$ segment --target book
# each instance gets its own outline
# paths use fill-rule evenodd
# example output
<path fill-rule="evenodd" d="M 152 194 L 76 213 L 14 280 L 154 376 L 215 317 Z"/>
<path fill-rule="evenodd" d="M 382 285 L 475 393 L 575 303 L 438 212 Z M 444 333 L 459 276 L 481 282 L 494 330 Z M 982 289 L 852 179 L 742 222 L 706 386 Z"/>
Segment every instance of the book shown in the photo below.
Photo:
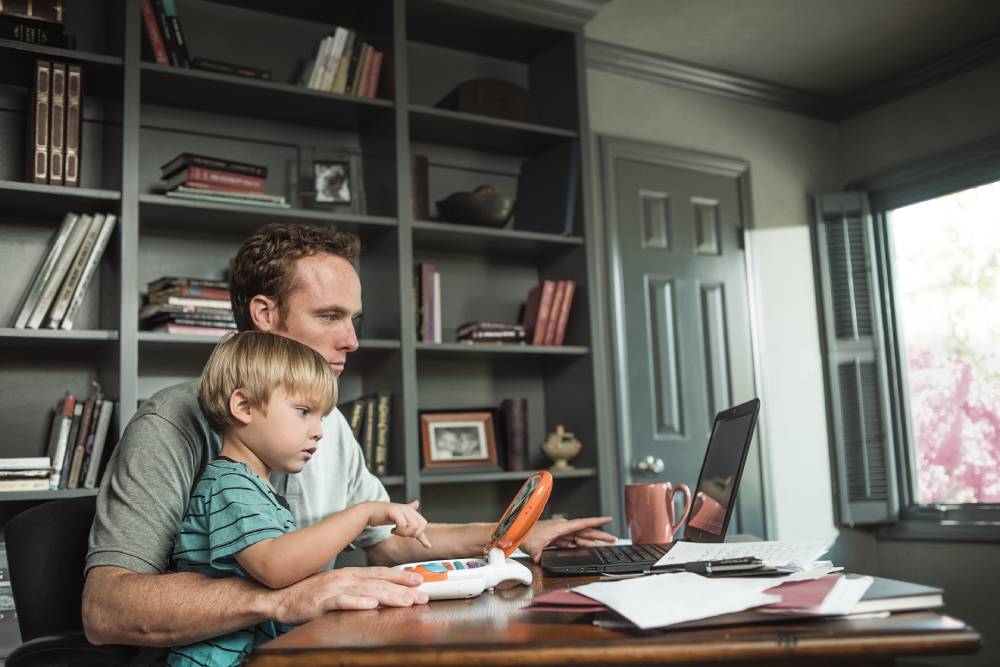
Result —
<path fill-rule="evenodd" d="M 347 76 L 343 93 L 349 93 L 352 91 L 360 62 L 360 58 L 363 47 L 363 44 L 356 35 L 351 51 L 348 66 Z"/>
<path fill-rule="evenodd" d="M 517 189 L 517 207 L 512 225 L 514 229 L 554 234 L 569 235 L 573 232 L 580 166 L 580 150 L 578 141 L 570 140 L 523 162 Z"/>
<path fill-rule="evenodd" d="M 148 329 L 153 329 L 157 327 L 168 323 L 192 326 L 207 327 L 236 328 L 236 324 L 235 320 L 231 315 L 227 318 L 223 317 L 218 317 L 197 313 L 189 314 L 167 314 L 142 320 L 142 327 Z"/>
<path fill-rule="evenodd" d="M 383 52 L 377 50 L 373 50 L 370 65 L 366 74 L 366 79 L 367 83 L 366 87 L 365 96 L 369 98 L 375 98 L 377 94 L 383 58 Z"/>
<path fill-rule="evenodd" d="M 68 479 L 76 440 L 78 434 L 84 406 L 82 402 L 76 401 L 74 405 L 69 428 L 67 436 L 65 440 L 63 458 L 59 467 L 59 480 L 56 488 L 63 489 L 67 488 Z"/>
<path fill-rule="evenodd" d="M 506 399 L 501 402 L 501 414 L 503 418 L 504 430 L 504 445 L 506 470 L 519 471 L 528 470 L 528 406 L 526 397 L 517 399 Z"/>
<path fill-rule="evenodd" d="M 348 71 L 350 67 L 351 59 L 351 53 L 354 47 L 354 43 L 356 39 L 356 33 L 352 30 L 348 30 L 342 53 L 339 59 L 331 88 L 332 92 L 340 93 L 344 93 L 346 89 Z"/>
<path fill-rule="evenodd" d="M 558 314 L 560 312 L 566 292 L 566 285 L 565 281 L 557 280 L 550 311 L 550 315 L 544 338 L 541 344 L 549 346 L 554 345 L 556 334 Z"/>
<path fill-rule="evenodd" d="M 48 486 L 48 481 L 51 474 L 51 468 L 43 468 L 45 469 L 11 470 L 0 470 L 0 479 L 41 479 L 45 481 L 46 489 Z"/>
<path fill-rule="evenodd" d="M 0 39 L 8 39 L 37 45 L 69 49 L 76 49 L 76 44 L 73 36 L 63 34 L 61 28 L 41 22 L 16 22 L 0 20 Z"/>
<path fill-rule="evenodd" d="M 496 342 L 526 342 L 526 337 L 523 331 L 509 330 L 495 331 L 486 330 L 482 331 L 472 331 L 456 337 L 461 342 L 491 341 Z"/>
<path fill-rule="evenodd" d="M 52 272 L 62 250 L 72 230 L 78 219 L 77 215 L 73 213 L 67 213 L 64 217 L 59 229 L 51 239 L 47 252 L 24 298 L 13 324 L 13 328 L 25 328 L 29 317 L 38 301 L 45 283 Z"/>
<path fill-rule="evenodd" d="M 317 88 L 324 91 L 332 91 L 337 68 L 342 55 L 348 33 L 347 29 L 337 25 L 335 29 L 331 45 L 328 50 L 321 79 L 318 83 Z"/>
<path fill-rule="evenodd" d="M 230 319 L 234 316 L 230 307 L 225 309 L 196 306 L 183 306 L 157 303 L 142 305 L 139 314 L 139 320 L 150 320 L 160 317 L 175 315 L 182 315 L 186 316 L 201 315 L 208 319 Z"/>
<path fill-rule="evenodd" d="M 84 443 L 84 449 L 81 466 L 81 469 L 77 485 L 82 486 L 89 462 L 93 446 L 95 433 L 97 429 L 97 425 L 104 401 L 103 395 L 99 385 L 97 385 L 91 421 L 89 427 L 89 431 L 86 435 Z"/>
<path fill-rule="evenodd" d="M 896 612 L 938 608 L 944 607 L 943 592 L 940 588 L 880 577 L 873 577 L 873 583 L 852 610 L 853 614 L 888 612 Z"/>
<path fill-rule="evenodd" d="M 164 296 L 160 303 L 166 305 L 200 307 L 218 309 L 231 309 L 231 304 L 229 300 L 188 297 L 170 296 Z"/>
<path fill-rule="evenodd" d="M 99 474 L 102 463 L 103 455 L 110 425 L 111 416 L 115 405 L 113 401 L 105 399 L 102 403 L 100 412 L 94 434 L 93 444 L 86 471 L 84 488 L 96 488 L 99 481 Z"/>
<path fill-rule="evenodd" d="M 374 463 L 373 470 L 376 475 L 383 476 L 387 471 L 387 455 L 389 443 L 391 408 L 391 392 L 377 392 L 376 399 L 376 413 Z"/>
<path fill-rule="evenodd" d="M 161 35 L 169 61 L 172 66 L 180 66 L 177 51 L 177 46 L 175 37 L 173 33 L 173 28 L 163 8 L 162 0 L 153 0 L 153 9 L 160 35 Z"/>
<path fill-rule="evenodd" d="M 0 471 L 39 471 L 43 470 L 48 473 L 51 467 L 51 459 L 47 456 L 39 457 L 24 457 L 0 458 Z"/>
<path fill-rule="evenodd" d="M 197 325 L 192 325 L 178 324 L 170 322 L 151 330 L 170 334 L 187 335 L 222 336 L 228 334 L 236 330 L 235 327 L 208 327 Z"/>
<path fill-rule="evenodd" d="M 147 286 L 147 293 L 153 293 L 176 287 L 221 289 L 228 292 L 229 286 L 228 280 L 190 277 L 168 276 L 164 276 L 148 283 Z"/>
<path fill-rule="evenodd" d="M 20 480 L 14 479 L 0 479 L 0 492 L 27 491 L 42 491 L 49 490 L 48 482 L 44 479 L 24 479 Z"/>
<path fill-rule="evenodd" d="M 51 463 L 50 485 L 54 483 L 54 488 L 58 488 L 58 479 L 64 454 L 64 449 L 60 453 L 60 443 L 65 435 L 68 439 L 68 431 L 75 402 L 75 398 L 67 391 L 62 399 L 58 402 L 54 411 L 50 431 L 47 452 L 47 456 Z"/>
<path fill-rule="evenodd" d="M 355 439 L 360 441 L 362 433 L 366 402 L 363 397 L 353 401 L 350 405 L 348 412 L 348 420 L 350 427 Z"/>
<path fill-rule="evenodd" d="M 78 64 L 68 64 L 67 69 L 65 149 L 64 170 L 64 185 L 72 187 L 79 187 L 81 182 L 82 146 L 83 141 L 82 124 L 82 110 L 83 82 L 82 67 Z"/>
<path fill-rule="evenodd" d="M 183 67 L 189 67 L 191 63 L 187 44 L 176 8 L 175 0 L 161 0 L 160 4 L 167 17 L 171 30 L 177 57 L 178 64 Z"/>
<path fill-rule="evenodd" d="M 350 93 L 357 96 L 361 96 L 364 89 L 364 84 L 367 80 L 367 73 L 371 63 L 372 49 L 371 45 L 364 43 L 359 57 L 359 63 L 353 84 Z"/>
<path fill-rule="evenodd" d="M 31 112 L 31 130 L 28 134 L 28 155 L 27 181 L 35 183 L 44 184 L 48 182 L 49 154 L 48 150 L 50 113 L 49 108 L 49 100 L 51 84 L 51 62 L 43 60 L 36 60 L 29 100 Z"/>
<path fill-rule="evenodd" d="M 84 403 L 80 425 L 75 441 L 71 440 L 73 447 L 72 459 L 69 468 L 66 486 L 60 488 L 68 488 L 73 489 L 78 487 L 81 467 L 85 456 L 85 449 L 87 440 L 90 435 L 97 396 L 95 395 L 87 399 Z"/>
<path fill-rule="evenodd" d="M 65 314 L 60 324 L 60 328 L 64 330 L 71 330 L 82 305 L 85 295 L 103 255 L 114 229 L 117 219 L 116 215 L 108 214 L 104 218 L 98 237 L 84 267 L 83 273 L 75 289 Z"/>
<path fill-rule="evenodd" d="M 16 19 L 27 19 L 38 22 L 61 25 L 64 21 L 64 0 L 5 0 L 0 3 L 0 17 L 8 17 Z"/>
<path fill-rule="evenodd" d="M 371 471 L 372 467 L 374 450 L 375 436 L 375 427 L 377 419 L 376 412 L 376 397 L 370 396 L 365 398 L 365 419 L 362 444 L 364 457 L 367 468 Z"/>
<path fill-rule="evenodd" d="M 437 343 L 442 343 L 442 321 L 441 282 L 440 273 L 436 270 L 433 275 L 433 292 L 431 312 L 432 316 L 433 330 L 432 342 Z"/>
<path fill-rule="evenodd" d="M 520 324 L 514 324 L 501 322 L 483 321 L 469 322 L 459 326 L 456 330 L 457 337 L 461 337 L 479 331 L 507 331 L 525 334 L 525 328 Z"/>
<path fill-rule="evenodd" d="M 284 197 L 278 197 L 267 195 L 256 195 L 248 193 L 232 193 L 231 197 L 227 193 L 216 191 L 200 191 L 182 186 L 165 193 L 168 197 L 172 197 L 225 204 L 235 204 L 271 208 L 289 208 L 289 204 L 284 201 Z"/>
<path fill-rule="evenodd" d="M 419 341 L 433 342 L 433 319 L 432 315 L 434 280 L 434 265 L 425 262 L 418 265 L 419 290 L 420 296 Z"/>
<path fill-rule="evenodd" d="M 62 284 L 89 229 L 92 222 L 92 216 L 84 214 L 75 223 L 66 242 L 62 248 L 58 258 L 26 323 L 27 328 L 36 329 L 40 328 L 53 303 Z"/>
<path fill-rule="evenodd" d="M 230 292 L 228 288 L 221 288 L 208 286 L 194 285 L 173 285 L 148 293 L 148 299 L 151 304 L 161 303 L 167 297 L 173 296 L 191 298 L 198 298 L 218 300 L 230 300 Z"/>
<path fill-rule="evenodd" d="M 49 143 L 49 183 L 55 185 L 64 185 L 64 178 L 65 109 L 66 101 L 66 64 L 53 61 L 51 72 Z"/>
<path fill-rule="evenodd" d="M 179 170 L 166 179 L 165 186 L 169 189 L 184 185 L 189 181 L 207 184 L 211 187 L 218 185 L 236 192 L 245 192 L 264 193 L 265 179 L 261 177 L 234 173 L 224 170 L 203 167 L 192 165 Z"/>
<path fill-rule="evenodd" d="M 191 67 L 200 70 L 267 81 L 272 80 L 272 71 L 260 69 L 243 65 L 208 59 L 207 58 L 194 58 L 191 62 Z"/>
<path fill-rule="evenodd" d="M 322 78 L 322 71 L 325 65 L 328 52 L 332 46 L 332 36 L 325 36 L 319 43 L 316 49 L 315 56 L 312 61 L 312 66 L 305 86 L 312 89 L 318 88 L 319 83 Z"/>
<path fill-rule="evenodd" d="M 546 330 L 555 289 L 555 281 L 546 280 L 539 285 L 533 287 L 529 294 L 525 309 L 523 324 L 532 345 L 541 345 L 545 338 Z"/>
<path fill-rule="evenodd" d="M 156 63 L 162 65 L 169 65 L 170 63 L 165 44 L 158 23 L 152 0 L 141 0 L 141 10 L 146 34 Z"/>
<path fill-rule="evenodd" d="M 52 305 L 46 324 L 47 328 L 58 328 L 69 307 L 69 303 L 81 279 L 88 260 L 95 246 L 104 223 L 105 216 L 101 214 L 96 214 L 90 217 L 87 231 L 75 255 L 61 287 Z"/>
<path fill-rule="evenodd" d="M 556 333 L 553 345 L 560 346 L 564 344 L 568 322 L 576 287 L 576 282 L 572 280 L 566 280 L 566 290 L 556 321 Z"/>
<path fill-rule="evenodd" d="M 266 166 L 235 161 L 191 153 L 183 152 L 160 167 L 162 177 L 167 178 L 183 168 L 195 166 L 254 177 L 267 178 L 268 170 Z"/>

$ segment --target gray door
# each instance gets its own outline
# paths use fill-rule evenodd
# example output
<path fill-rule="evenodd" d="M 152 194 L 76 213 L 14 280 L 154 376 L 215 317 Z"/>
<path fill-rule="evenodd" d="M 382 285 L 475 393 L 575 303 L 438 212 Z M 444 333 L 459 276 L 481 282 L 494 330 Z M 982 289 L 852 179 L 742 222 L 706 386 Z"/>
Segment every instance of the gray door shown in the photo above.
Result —
<path fill-rule="evenodd" d="M 685 482 L 694 489 L 716 412 L 755 397 L 744 247 L 746 163 L 620 140 L 604 140 L 605 192 L 608 199 L 615 284 L 617 367 L 623 479 L 630 482 L 659 481 Z M 729 530 L 765 535 L 759 449 L 756 441 L 741 483 L 738 506 Z"/>

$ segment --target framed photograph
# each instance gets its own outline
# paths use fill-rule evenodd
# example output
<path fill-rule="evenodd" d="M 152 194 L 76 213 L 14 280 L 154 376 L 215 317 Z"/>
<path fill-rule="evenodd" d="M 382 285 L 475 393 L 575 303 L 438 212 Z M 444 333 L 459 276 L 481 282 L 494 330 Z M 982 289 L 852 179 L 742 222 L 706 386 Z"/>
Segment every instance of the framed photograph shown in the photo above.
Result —
<path fill-rule="evenodd" d="M 301 207 L 306 208 L 331 210 L 344 213 L 365 214 L 365 193 L 363 183 L 361 157 L 360 149 L 350 147 L 307 147 L 300 150 L 298 174 L 298 193 Z"/>
<path fill-rule="evenodd" d="M 474 411 L 426 411 L 420 413 L 422 451 L 424 469 L 430 470 L 443 469 L 499 469 L 497 454 L 494 410 L 478 410 Z"/>

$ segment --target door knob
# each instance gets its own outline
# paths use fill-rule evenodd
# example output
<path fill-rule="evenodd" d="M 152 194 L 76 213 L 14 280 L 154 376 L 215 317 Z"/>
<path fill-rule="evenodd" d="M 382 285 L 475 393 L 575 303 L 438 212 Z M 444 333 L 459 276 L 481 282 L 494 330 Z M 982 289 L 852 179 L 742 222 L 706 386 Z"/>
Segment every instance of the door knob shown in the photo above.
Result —
<path fill-rule="evenodd" d="M 634 467 L 637 472 L 641 474 L 654 475 L 663 472 L 665 466 L 663 460 L 659 458 L 655 458 L 650 455 L 638 461 Z"/>

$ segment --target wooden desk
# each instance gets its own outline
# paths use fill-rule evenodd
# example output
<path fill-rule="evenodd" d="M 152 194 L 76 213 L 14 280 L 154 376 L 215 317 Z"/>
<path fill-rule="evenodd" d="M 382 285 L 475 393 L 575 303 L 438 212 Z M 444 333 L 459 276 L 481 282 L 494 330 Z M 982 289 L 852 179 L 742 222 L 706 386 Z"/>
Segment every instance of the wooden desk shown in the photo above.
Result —
<path fill-rule="evenodd" d="M 960 621 L 934 612 L 916 612 L 875 619 L 793 622 L 671 632 L 645 632 L 594 627 L 587 615 L 567 613 L 535 613 L 523 609 L 534 595 L 591 581 L 593 577 L 544 577 L 536 567 L 533 588 L 521 586 L 467 600 L 438 601 L 411 608 L 329 613 L 259 648 L 246 662 L 255 667 L 302 665 L 374 666 L 403 665 L 438 667 L 449 665 L 518 665 L 715 664 L 762 665 L 781 660 L 781 665 L 807 664 L 811 666 L 839 664 L 892 665 L 896 656 L 975 652 L 981 645 L 980 635 Z"/>

